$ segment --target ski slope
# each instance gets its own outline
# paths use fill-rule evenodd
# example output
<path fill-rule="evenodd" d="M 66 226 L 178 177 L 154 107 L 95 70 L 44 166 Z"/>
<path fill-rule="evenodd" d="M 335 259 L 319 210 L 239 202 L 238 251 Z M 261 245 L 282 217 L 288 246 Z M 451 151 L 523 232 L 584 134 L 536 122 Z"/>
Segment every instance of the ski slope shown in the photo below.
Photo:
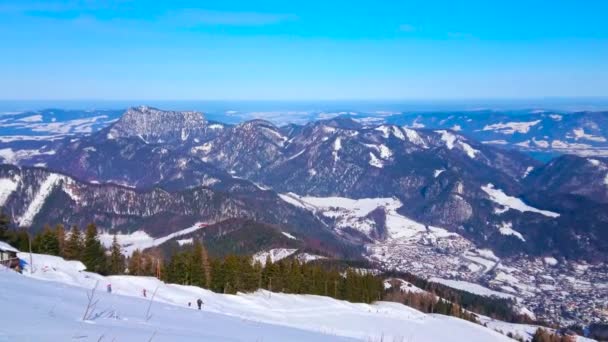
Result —
<path fill-rule="evenodd" d="M 148 340 L 153 336 L 153 341 L 345 341 L 349 340 L 372 341 L 444 341 L 458 336 L 468 341 L 510 341 L 507 337 L 477 324 L 441 315 L 428 315 L 398 303 L 380 302 L 369 305 L 336 300 L 327 297 L 308 295 L 294 295 L 258 291 L 254 293 L 233 295 L 217 294 L 197 287 L 167 284 L 151 277 L 119 276 L 105 277 L 84 271 L 81 263 L 50 256 L 33 254 L 34 274 L 26 264 L 23 275 L 0 269 L 0 300 L 2 312 L 11 312 L 0 323 L 0 340 L 18 341 L 23 340 L 52 341 L 76 339 L 86 341 L 96 341 L 103 335 L 105 340 Z M 86 302 L 86 292 L 97 284 L 98 288 L 100 317 L 86 322 L 81 321 Z M 198 297 L 205 302 L 202 312 L 188 307 L 188 301 L 193 305 Z M 157 293 L 150 311 L 152 317 L 146 321 L 146 312 L 150 297 L 156 288 Z M 112 285 L 112 295 L 104 292 L 108 283 Z M 19 254 L 23 260 L 28 260 L 29 254 Z M 143 298 L 143 289 L 147 290 L 148 298 Z"/>

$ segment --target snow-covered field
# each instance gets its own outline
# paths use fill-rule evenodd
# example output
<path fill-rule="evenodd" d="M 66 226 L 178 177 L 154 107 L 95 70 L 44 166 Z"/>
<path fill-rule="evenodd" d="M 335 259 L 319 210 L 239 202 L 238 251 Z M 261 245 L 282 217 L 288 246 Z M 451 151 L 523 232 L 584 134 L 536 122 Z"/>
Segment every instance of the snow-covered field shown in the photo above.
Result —
<path fill-rule="evenodd" d="M 99 233 L 99 238 L 104 247 L 109 248 L 112 244 L 114 236 L 116 236 L 117 242 L 121 246 L 122 252 L 125 256 L 129 256 L 133 254 L 133 252 L 139 249 L 143 251 L 145 249 L 160 245 L 174 238 L 188 234 L 203 228 L 207 225 L 204 223 L 197 223 L 192 226 L 175 232 L 162 237 L 155 238 L 142 231 L 138 231 L 128 234 L 112 234 L 105 232 Z M 187 243 L 186 240 L 179 240 L 178 243 L 183 244 Z"/>
<path fill-rule="evenodd" d="M 31 340 L 40 341 L 78 340 L 87 341 L 109 340 L 198 341 L 340 341 L 344 340 L 381 341 L 447 341 L 456 337 L 469 341 L 509 341 L 506 337 L 480 325 L 441 315 L 429 315 L 396 303 L 380 302 L 371 305 L 345 302 L 321 296 L 280 294 L 261 291 L 249 294 L 227 295 L 214 293 L 197 287 L 166 284 L 152 277 L 116 276 L 105 277 L 84 271 L 81 263 L 65 261 L 61 258 L 34 254 L 35 273 L 30 273 L 30 267 L 26 265 L 23 276 L 5 269 L 0 270 L 0 301 L 4 319 L 0 320 L 0 340 L 15 341 Z M 96 296 L 99 300 L 93 317 L 82 321 L 87 299 L 86 293 L 97 284 L 98 288 Z M 202 312 L 187 306 L 188 301 L 194 303 L 198 297 L 205 301 Z M 148 316 L 146 313 L 152 293 L 157 291 Z M 106 284 L 112 284 L 112 295 L 105 292 Z M 20 254 L 23 260 L 28 260 L 29 254 Z M 143 298 L 143 289 L 147 290 L 148 298 Z"/>
<path fill-rule="evenodd" d="M 524 203 L 521 199 L 507 195 L 502 190 L 495 188 L 493 184 L 490 183 L 485 186 L 480 187 L 489 197 L 492 201 L 502 206 L 504 208 L 496 209 L 495 213 L 500 214 L 510 209 L 515 210 L 522 212 L 534 212 L 545 216 L 554 218 L 561 216 L 557 213 L 545 210 L 541 210 L 528 205 Z"/>

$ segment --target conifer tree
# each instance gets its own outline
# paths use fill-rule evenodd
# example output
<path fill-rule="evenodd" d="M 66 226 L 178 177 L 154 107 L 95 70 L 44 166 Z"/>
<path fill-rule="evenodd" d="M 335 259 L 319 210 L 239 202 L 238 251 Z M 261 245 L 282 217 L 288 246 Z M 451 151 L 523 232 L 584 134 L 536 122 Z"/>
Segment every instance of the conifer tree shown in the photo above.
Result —
<path fill-rule="evenodd" d="M 69 260 L 77 260 L 81 258 L 83 253 L 84 246 L 83 245 L 82 236 L 80 230 L 77 226 L 73 226 L 71 230 L 68 238 L 66 242 L 63 257 Z"/>
<path fill-rule="evenodd" d="M 137 248 L 132 254 L 129 260 L 128 266 L 129 274 L 139 276 L 143 275 L 143 260 L 141 251 Z"/>
<path fill-rule="evenodd" d="M 55 227 L 55 235 L 56 235 L 59 246 L 59 251 L 58 255 L 63 256 L 64 256 L 65 252 L 66 242 L 66 235 L 64 226 L 61 224 L 57 224 Z"/>
<path fill-rule="evenodd" d="M 33 242 L 33 249 L 37 252 L 43 254 L 55 255 L 59 255 L 60 248 L 59 245 L 59 241 L 54 231 L 47 225 L 45 225 L 42 232 L 36 235 Z"/>
<path fill-rule="evenodd" d="M 114 235 L 112 244 L 111 249 L 110 259 L 109 272 L 116 275 L 124 273 L 125 268 L 125 261 L 124 257 L 121 252 L 120 246 L 118 243 L 116 235 Z"/>
<path fill-rule="evenodd" d="M 202 257 L 202 244 L 198 240 L 193 243 L 193 248 L 190 254 L 189 270 L 190 278 L 190 284 L 198 286 L 203 287 L 205 283 L 203 266 Z"/>
<path fill-rule="evenodd" d="M 91 223 L 87 227 L 85 235 L 84 244 L 84 248 L 82 257 L 82 261 L 85 265 L 89 271 L 97 273 L 104 274 L 107 272 L 107 264 L 106 259 L 105 250 L 98 239 L 97 233 L 97 229 L 95 225 Z"/>
<path fill-rule="evenodd" d="M 212 271 L 208 254 L 206 249 L 203 243 L 201 243 L 201 259 L 204 277 L 204 282 L 203 287 L 208 289 L 211 288 L 212 275 Z"/>

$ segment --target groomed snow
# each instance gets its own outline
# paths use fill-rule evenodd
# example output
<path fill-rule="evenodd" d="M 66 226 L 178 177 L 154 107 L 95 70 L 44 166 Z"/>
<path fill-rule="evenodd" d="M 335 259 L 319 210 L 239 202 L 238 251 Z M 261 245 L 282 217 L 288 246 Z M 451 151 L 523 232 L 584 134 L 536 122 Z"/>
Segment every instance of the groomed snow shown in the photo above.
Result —
<path fill-rule="evenodd" d="M 23 276 L 8 270 L 1 270 L 0 282 L 2 305 L 11 314 L 0 321 L 0 335 L 10 340 L 52 341 L 77 339 L 87 341 L 112 340 L 197 341 L 345 341 L 349 340 L 370 341 L 448 341 L 455 336 L 466 341 L 510 341 L 507 337 L 477 324 L 446 316 L 425 314 L 401 304 L 384 302 L 370 304 L 351 303 L 314 295 L 294 295 L 259 291 L 254 293 L 233 295 L 217 294 L 197 287 L 167 284 L 151 277 L 117 276 L 106 277 L 82 271 L 81 264 L 43 255 L 34 255 L 35 273 L 30 274 L 27 264 Z M 83 322 L 81 318 L 86 304 L 85 292 L 95 286 L 98 281 L 97 312 L 104 312 L 100 317 Z M 198 297 L 205 302 L 201 311 L 188 307 L 187 302 L 194 303 Z M 150 310 L 150 320 L 145 319 L 150 297 L 156 288 L 156 295 Z M 106 284 L 112 284 L 112 295 L 105 292 Z M 147 290 L 148 298 L 142 298 L 143 289 Z M 24 330 L 24 326 L 37 328 Z"/>
<path fill-rule="evenodd" d="M 497 210 L 497 213 L 501 213 L 509 209 L 516 210 L 522 212 L 534 212 L 545 216 L 554 218 L 560 216 L 560 214 L 553 212 L 545 210 L 541 210 L 530 206 L 524 203 L 521 199 L 514 197 L 506 195 L 502 190 L 495 188 L 493 184 L 490 183 L 484 186 L 481 186 L 481 189 L 488 194 L 491 200 L 498 204 L 502 206 L 507 209 L 500 210 L 502 209 Z"/>

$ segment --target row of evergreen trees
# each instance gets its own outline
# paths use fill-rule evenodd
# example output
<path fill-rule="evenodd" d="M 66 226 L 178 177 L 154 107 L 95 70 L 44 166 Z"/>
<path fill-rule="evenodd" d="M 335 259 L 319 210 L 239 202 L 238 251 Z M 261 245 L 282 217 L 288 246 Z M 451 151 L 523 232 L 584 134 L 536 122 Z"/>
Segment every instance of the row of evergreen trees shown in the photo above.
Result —
<path fill-rule="evenodd" d="M 83 235 L 79 227 L 73 226 L 68 234 L 62 225 L 46 226 L 32 238 L 32 252 L 60 256 L 66 259 L 82 261 L 89 271 L 105 275 L 115 275 L 126 274 L 142 276 L 155 276 L 167 282 L 186 285 L 194 285 L 220 293 L 252 292 L 258 289 L 265 289 L 276 292 L 323 295 L 355 302 L 370 302 L 382 299 L 384 290 L 382 278 L 367 273 L 348 270 L 341 272 L 337 269 L 328 269 L 320 266 L 303 263 L 297 260 L 281 260 L 275 263 L 268 258 L 264 266 L 259 262 L 255 262 L 248 256 L 229 255 L 223 258 L 210 258 L 201 241 L 196 241 L 190 246 L 174 253 L 167 261 L 158 249 L 142 251 L 137 250 L 128 258 L 124 258 L 115 237 L 110 249 L 106 251 L 98 239 L 97 227 L 93 224 L 88 224 Z M 29 250 L 29 236 L 26 230 L 8 231 L 0 231 L 2 238 L 21 250 Z"/>
<path fill-rule="evenodd" d="M 38 233 L 33 236 L 29 234 L 27 230 L 21 229 L 15 231 L 6 229 L 0 229 L 0 239 L 4 240 L 22 251 L 29 251 L 31 242 L 32 252 L 36 253 L 60 256 L 68 260 L 78 260 L 82 261 L 89 271 L 106 275 L 109 274 L 123 274 L 125 267 L 125 260 L 118 245 L 115 240 L 108 254 L 98 238 L 98 232 L 97 228 L 93 223 L 87 226 L 83 235 L 81 229 L 74 225 L 68 233 L 63 225 L 59 224 L 52 228 L 47 225 Z M 0 218 L 0 222 L 4 221 Z"/>
<path fill-rule="evenodd" d="M 310 294 L 321 295 L 356 302 L 364 302 L 368 303 L 382 298 L 384 288 L 382 279 L 367 273 L 362 273 L 350 270 L 343 272 L 336 270 L 329 270 L 317 265 L 302 263 L 296 259 L 285 259 L 272 263 L 269 256 L 264 266 L 259 262 L 252 262 L 251 257 L 245 256 L 230 255 L 223 258 L 209 258 L 205 248 L 200 242 L 196 241 L 191 248 L 174 254 L 168 263 L 162 279 L 168 282 L 189 285 L 194 285 L 222 293 L 250 292 L 259 289 L 265 289 L 271 291 L 298 294 Z"/>
<path fill-rule="evenodd" d="M 452 316 L 474 322 L 477 322 L 476 316 L 461 307 L 461 305 L 454 301 L 447 300 L 436 295 L 435 293 L 426 291 L 422 292 L 418 292 L 402 290 L 400 281 L 393 279 L 391 282 L 391 288 L 385 292 L 384 300 L 398 302 L 414 308 L 425 313 L 434 313 Z"/>

